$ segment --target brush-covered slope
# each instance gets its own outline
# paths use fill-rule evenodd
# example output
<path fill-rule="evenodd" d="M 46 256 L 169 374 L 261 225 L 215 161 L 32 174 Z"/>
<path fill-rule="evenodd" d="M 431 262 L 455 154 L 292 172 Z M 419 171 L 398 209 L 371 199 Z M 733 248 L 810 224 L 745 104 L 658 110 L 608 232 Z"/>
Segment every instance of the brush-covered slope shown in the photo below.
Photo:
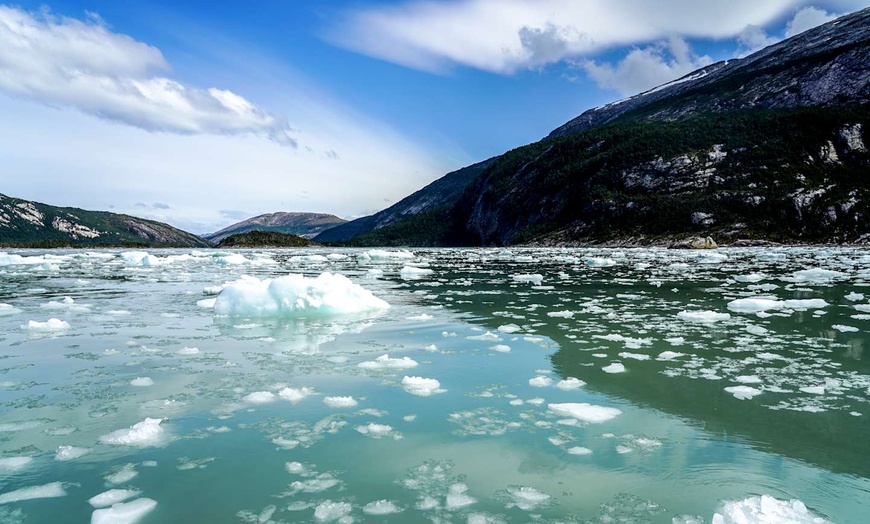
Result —
<path fill-rule="evenodd" d="M 163 223 L 121 214 L 97 211 L 89 211 L 76 208 L 58 207 L 11 197 L 0 195 L 0 246 L 38 247 L 73 247 L 138 245 L 157 247 L 209 247 L 210 243 L 199 237 Z"/>

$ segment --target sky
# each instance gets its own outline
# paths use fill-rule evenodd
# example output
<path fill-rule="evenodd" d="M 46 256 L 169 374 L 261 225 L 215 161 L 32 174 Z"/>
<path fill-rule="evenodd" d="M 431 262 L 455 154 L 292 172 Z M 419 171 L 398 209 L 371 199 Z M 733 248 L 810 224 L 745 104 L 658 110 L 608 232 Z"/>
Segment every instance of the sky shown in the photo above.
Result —
<path fill-rule="evenodd" d="M 57 0 L 0 2 L 0 193 L 55 205 L 120 212 L 164 221 L 195 233 L 207 233 L 252 216 L 275 211 L 326 212 L 350 219 L 378 211 L 453 170 L 537 140 L 585 110 L 655 87 L 716 61 L 739 57 L 870 4 L 870 0 L 657 0 L 259 0 L 255 2 L 220 0 Z"/>

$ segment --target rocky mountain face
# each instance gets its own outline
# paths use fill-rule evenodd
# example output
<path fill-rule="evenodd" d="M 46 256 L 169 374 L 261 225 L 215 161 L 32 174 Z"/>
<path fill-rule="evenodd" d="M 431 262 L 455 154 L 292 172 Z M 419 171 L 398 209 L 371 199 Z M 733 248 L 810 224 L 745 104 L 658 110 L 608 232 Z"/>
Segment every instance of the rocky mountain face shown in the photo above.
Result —
<path fill-rule="evenodd" d="M 360 236 L 421 214 L 443 209 L 453 205 L 457 199 L 473 180 L 491 164 L 492 159 L 460 169 L 448 174 L 384 210 L 372 215 L 360 218 L 332 228 L 325 231 L 313 239 L 318 242 L 341 242 Z"/>
<path fill-rule="evenodd" d="M 163 223 L 139 218 L 127 215 L 53 206 L 6 196 L 0 194 L 0 245 L 25 247 L 108 246 L 138 245 L 160 247 L 209 247 L 210 243 L 201 238 Z"/>
<path fill-rule="evenodd" d="M 801 34 L 742 59 L 716 64 L 640 95 L 587 112 L 555 130 L 542 141 L 516 149 L 489 161 L 452 205 L 394 223 L 354 239 L 356 243 L 471 245 L 669 244 L 691 235 L 710 237 L 723 244 L 745 241 L 870 243 L 870 154 L 866 135 L 870 121 L 870 9 L 865 9 Z"/>
<path fill-rule="evenodd" d="M 230 236 L 253 231 L 263 231 L 290 234 L 311 238 L 326 230 L 347 222 L 347 221 L 331 214 L 295 212 L 277 212 L 257 216 L 232 225 L 219 231 L 203 236 L 208 240 L 217 243 Z"/>

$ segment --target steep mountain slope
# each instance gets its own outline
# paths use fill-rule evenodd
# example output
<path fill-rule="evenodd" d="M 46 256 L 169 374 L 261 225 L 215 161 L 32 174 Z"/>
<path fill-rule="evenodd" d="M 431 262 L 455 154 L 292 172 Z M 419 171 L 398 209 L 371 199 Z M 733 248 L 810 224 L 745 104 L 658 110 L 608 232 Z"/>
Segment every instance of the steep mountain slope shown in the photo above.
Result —
<path fill-rule="evenodd" d="M 324 231 L 313 239 L 318 242 L 338 242 L 345 241 L 366 233 L 379 229 L 420 214 L 442 209 L 454 205 L 457 199 L 473 180 L 491 164 L 494 159 L 490 159 L 461 169 L 450 173 L 430 184 L 386 209 L 372 215 L 360 218 Z"/>
<path fill-rule="evenodd" d="M 206 240 L 163 223 L 134 217 L 127 215 L 53 206 L 6 196 L 0 194 L 0 245 L 45 247 L 60 246 L 103 246 L 136 245 L 172 247 L 207 247 L 211 245 Z"/>
<path fill-rule="evenodd" d="M 490 163 L 449 209 L 395 224 L 353 239 L 358 244 L 508 245 L 512 244 L 665 243 L 694 234 L 712 235 L 722 241 L 762 239 L 789 242 L 870 242 L 870 158 L 864 136 L 870 122 L 870 9 L 865 9 L 786 40 L 741 60 L 714 65 L 636 97 L 587 112 L 559 128 L 543 141 L 510 151 Z"/>
<path fill-rule="evenodd" d="M 232 225 L 219 231 L 203 236 L 208 240 L 217 243 L 230 236 L 251 231 L 267 231 L 290 234 L 311 238 L 328 229 L 348 222 L 334 215 L 319 213 L 287 212 L 277 212 L 257 216 Z"/>
<path fill-rule="evenodd" d="M 312 241 L 301 236 L 271 231 L 260 231 L 254 230 L 229 236 L 221 240 L 216 247 L 223 248 L 247 248 L 270 247 L 307 247 L 315 245 Z"/>

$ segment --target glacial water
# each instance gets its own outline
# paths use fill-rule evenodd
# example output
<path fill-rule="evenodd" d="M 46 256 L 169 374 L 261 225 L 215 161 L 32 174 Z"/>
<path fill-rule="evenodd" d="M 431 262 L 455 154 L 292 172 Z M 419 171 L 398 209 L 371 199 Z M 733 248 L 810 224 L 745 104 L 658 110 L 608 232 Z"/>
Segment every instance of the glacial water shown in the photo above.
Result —
<path fill-rule="evenodd" d="M 870 251 L 856 249 L 764 248 L 696 252 L 655 249 L 310 250 L 170 251 L 20 251 L 0 253 L 0 523 L 261 523 L 299 522 L 490 523 L 870 523 L 870 355 L 864 355 L 870 327 Z"/>

